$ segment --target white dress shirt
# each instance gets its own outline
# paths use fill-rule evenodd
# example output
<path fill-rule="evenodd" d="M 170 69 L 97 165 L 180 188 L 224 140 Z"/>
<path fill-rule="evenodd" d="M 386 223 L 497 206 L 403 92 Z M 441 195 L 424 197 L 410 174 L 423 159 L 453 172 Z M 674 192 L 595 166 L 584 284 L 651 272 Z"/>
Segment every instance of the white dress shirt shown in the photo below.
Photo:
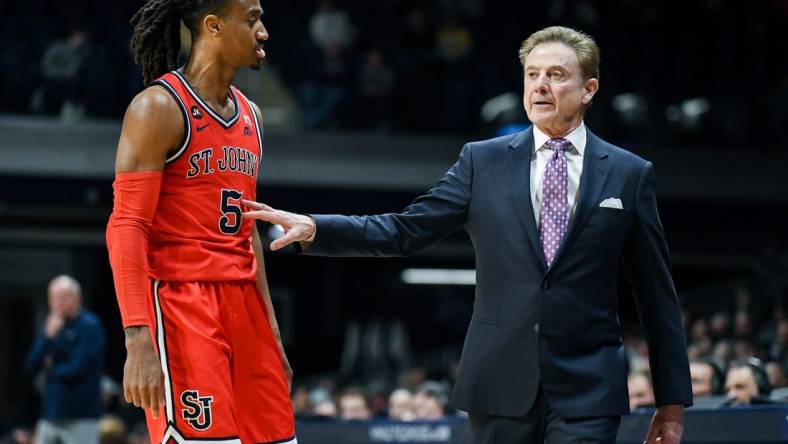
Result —
<path fill-rule="evenodd" d="M 572 147 L 566 151 L 568 180 L 568 221 L 572 218 L 578 198 L 578 192 L 583 166 L 583 159 L 587 138 L 587 132 L 584 124 L 583 122 L 573 130 L 564 138 L 570 142 Z M 534 124 L 533 128 L 534 138 L 534 148 L 531 154 L 531 161 L 530 190 L 534 214 L 538 230 L 540 226 L 540 215 L 542 196 L 542 189 L 547 161 L 555 153 L 544 145 L 551 138 Z"/>

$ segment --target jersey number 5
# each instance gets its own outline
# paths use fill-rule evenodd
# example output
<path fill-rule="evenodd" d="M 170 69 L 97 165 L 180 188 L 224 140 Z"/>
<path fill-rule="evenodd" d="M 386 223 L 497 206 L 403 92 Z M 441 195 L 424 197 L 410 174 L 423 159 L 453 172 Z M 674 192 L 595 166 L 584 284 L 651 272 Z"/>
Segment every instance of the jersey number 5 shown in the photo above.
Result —
<path fill-rule="evenodd" d="M 219 229 L 223 234 L 232 235 L 236 234 L 240 229 L 242 220 L 241 219 L 242 212 L 240 203 L 243 193 L 235 190 L 227 189 L 221 189 L 221 196 L 220 207 L 222 215 L 219 221 Z"/>

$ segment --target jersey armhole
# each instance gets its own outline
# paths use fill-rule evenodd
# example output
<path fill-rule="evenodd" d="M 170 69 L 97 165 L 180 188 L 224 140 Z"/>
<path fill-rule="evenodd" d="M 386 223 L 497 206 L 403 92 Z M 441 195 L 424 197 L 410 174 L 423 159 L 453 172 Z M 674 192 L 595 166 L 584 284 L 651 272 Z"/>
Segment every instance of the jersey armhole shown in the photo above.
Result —
<path fill-rule="evenodd" d="M 172 162 L 181 156 L 188 146 L 190 141 L 191 133 L 191 128 L 189 116 L 185 105 L 173 87 L 169 83 L 162 79 L 158 79 L 152 83 L 162 86 L 174 99 L 179 106 L 184 122 L 184 135 L 179 149 L 174 153 L 165 159 L 165 165 Z"/>
<path fill-rule="evenodd" d="M 248 107 L 251 113 L 255 123 L 256 130 L 259 147 L 260 158 L 262 159 L 263 155 L 263 149 L 262 126 L 260 123 L 258 115 L 251 101 L 244 95 L 242 96 Z"/>

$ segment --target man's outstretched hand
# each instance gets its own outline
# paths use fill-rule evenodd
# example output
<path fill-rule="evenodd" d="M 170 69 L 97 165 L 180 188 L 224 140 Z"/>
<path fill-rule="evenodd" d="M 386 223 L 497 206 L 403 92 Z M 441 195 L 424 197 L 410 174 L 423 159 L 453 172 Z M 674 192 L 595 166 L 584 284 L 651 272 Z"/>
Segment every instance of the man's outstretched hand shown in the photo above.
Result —
<path fill-rule="evenodd" d="M 242 204 L 246 206 L 248 210 L 242 213 L 242 217 L 261 220 L 283 227 L 285 235 L 273 241 L 270 245 L 271 250 L 278 250 L 294 242 L 305 241 L 311 242 L 314 238 L 316 231 L 315 220 L 308 216 L 277 210 L 267 205 L 260 203 L 243 199 Z"/>

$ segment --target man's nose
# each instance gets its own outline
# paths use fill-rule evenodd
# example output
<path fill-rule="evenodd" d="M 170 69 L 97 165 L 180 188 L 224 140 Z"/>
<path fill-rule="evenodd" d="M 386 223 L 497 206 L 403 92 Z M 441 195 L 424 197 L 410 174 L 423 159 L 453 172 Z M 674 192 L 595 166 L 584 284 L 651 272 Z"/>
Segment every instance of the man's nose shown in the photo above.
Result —
<path fill-rule="evenodd" d="M 261 30 L 256 32 L 256 37 L 258 41 L 266 42 L 269 38 L 269 35 L 266 28 L 263 26 Z"/>
<path fill-rule="evenodd" d="M 546 92 L 549 86 L 549 79 L 547 75 L 545 74 L 540 74 L 537 78 L 535 84 L 537 89 L 541 92 Z"/>

